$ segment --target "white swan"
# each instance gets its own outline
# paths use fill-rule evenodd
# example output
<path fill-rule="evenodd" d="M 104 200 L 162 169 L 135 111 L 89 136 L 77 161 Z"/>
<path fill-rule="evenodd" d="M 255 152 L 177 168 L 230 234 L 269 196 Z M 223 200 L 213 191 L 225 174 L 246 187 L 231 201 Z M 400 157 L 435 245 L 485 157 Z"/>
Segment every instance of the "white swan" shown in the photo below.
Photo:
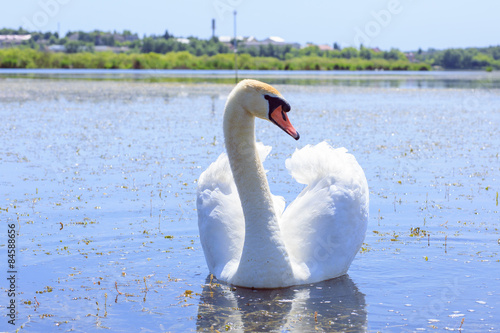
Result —
<path fill-rule="evenodd" d="M 367 228 L 369 193 L 366 179 L 363 171 L 352 155 L 345 148 L 333 149 L 325 142 L 298 150 L 286 162 L 286 167 L 297 181 L 307 186 L 285 211 L 284 199 L 271 194 L 262 162 L 271 149 L 255 142 L 254 117 L 268 120 L 274 123 L 295 139 L 300 138 L 287 116 L 290 106 L 276 89 L 269 85 L 255 80 L 242 80 L 229 95 L 225 108 L 223 125 L 227 155 L 223 154 L 201 174 L 198 184 L 197 204 L 200 238 L 209 270 L 220 280 L 238 286 L 253 288 L 276 288 L 321 281 L 345 274 L 363 242 Z"/>

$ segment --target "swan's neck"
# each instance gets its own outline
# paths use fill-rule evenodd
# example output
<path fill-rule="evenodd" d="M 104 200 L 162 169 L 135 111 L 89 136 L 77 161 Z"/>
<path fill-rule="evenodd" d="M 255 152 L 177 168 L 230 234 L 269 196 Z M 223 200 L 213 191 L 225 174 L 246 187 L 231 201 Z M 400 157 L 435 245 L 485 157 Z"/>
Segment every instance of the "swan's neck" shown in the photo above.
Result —
<path fill-rule="evenodd" d="M 282 240 L 278 220 L 274 208 L 273 201 L 265 172 L 256 148 L 254 127 L 255 117 L 240 106 L 234 98 L 230 98 L 227 103 L 224 118 L 224 131 L 226 148 L 231 168 L 243 209 L 245 220 L 245 237 L 243 249 L 238 271 L 245 275 L 251 274 L 252 269 L 260 278 L 270 274 L 266 270 L 268 269 L 274 273 L 280 273 L 285 279 L 292 278 L 291 267 L 285 246 Z M 232 281 L 236 284 L 240 281 Z M 242 279 L 249 278 L 241 276 Z"/>
<path fill-rule="evenodd" d="M 266 175 L 257 151 L 255 141 L 254 123 L 255 117 L 249 113 L 243 110 L 231 113 L 231 108 L 225 112 L 224 123 L 225 144 L 233 175 L 238 191 L 245 217 L 245 225 L 247 234 L 260 229 L 278 228 L 276 215 L 274 209 L 271 195 Z M 228 107 L 233 106 L 229 104 Z"/>

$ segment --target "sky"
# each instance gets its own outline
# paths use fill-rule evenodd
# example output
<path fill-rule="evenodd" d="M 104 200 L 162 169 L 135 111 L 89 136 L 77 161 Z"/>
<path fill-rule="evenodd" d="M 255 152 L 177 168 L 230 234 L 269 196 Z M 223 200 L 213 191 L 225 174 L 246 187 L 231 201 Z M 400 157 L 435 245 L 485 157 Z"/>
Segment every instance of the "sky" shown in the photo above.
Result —
<path fill-rule="evenodd" d="M 141 35 L 161 35 L 167 30 L 176 37 L 186 37 L 193 36 L 205 39 L 211 37 L 211 20 L 216 19 L 216 36 L 233 36 L 234 12 L 237 11 L 237 36 L 253 36 L 260 40 L 272 36 L 279 36 L 290 42 L 324 44 L 339 43 L 342 47 L 363 45 L 383 49 L 397 48 L 404 51 L 433 48 L 440 49 L 455 47 L 481 47 L 500 44 L 500 0 L 332 0 L 328 1 L 308 0 L 148 0 L 32 0 L 9 1 L 4 0 L 0 12 L 0 27 L 13 28 L 22 27 L 29 30 L 58 31 L 64 35 L 69 31 L 81 30 L 86 31 L 99 30 L 120 32 L 126 29 Z"/>

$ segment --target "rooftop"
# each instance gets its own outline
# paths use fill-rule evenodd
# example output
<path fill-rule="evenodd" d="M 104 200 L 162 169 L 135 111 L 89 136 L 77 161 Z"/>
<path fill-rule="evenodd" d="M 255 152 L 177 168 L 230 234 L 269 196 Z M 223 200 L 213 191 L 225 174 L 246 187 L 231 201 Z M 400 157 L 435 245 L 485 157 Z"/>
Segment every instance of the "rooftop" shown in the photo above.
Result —
<path fill-rule="evenodd" d="M 25 35 L 0 35 L 0 41 L 17 41 L 19 42 L 31 39 L 31 35 L 29 34 Z"/>

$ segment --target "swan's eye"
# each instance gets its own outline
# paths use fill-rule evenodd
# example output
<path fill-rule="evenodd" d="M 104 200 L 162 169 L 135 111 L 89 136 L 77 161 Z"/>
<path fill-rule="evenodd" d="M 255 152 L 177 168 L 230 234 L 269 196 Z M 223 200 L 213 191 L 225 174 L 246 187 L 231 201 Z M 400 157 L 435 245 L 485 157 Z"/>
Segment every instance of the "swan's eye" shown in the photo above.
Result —
<path fill-rule="evenodd" d="M 264 95 L 264 97 L 269 103 L 269 112 L 273 112 L 277 107 L 281 106 L 283 111 L 288 113 L 291 109 L 291 108 L 288 102 L 281 98 L 267 95 Z"/>
<path fill-rule="evenodd" d="M 283 100 L 283 105 L 282 105 L 284 113 L 285 112 L 289 112 L 291 109 L 291 107 L 288 102 L 287 102 Z"/>

